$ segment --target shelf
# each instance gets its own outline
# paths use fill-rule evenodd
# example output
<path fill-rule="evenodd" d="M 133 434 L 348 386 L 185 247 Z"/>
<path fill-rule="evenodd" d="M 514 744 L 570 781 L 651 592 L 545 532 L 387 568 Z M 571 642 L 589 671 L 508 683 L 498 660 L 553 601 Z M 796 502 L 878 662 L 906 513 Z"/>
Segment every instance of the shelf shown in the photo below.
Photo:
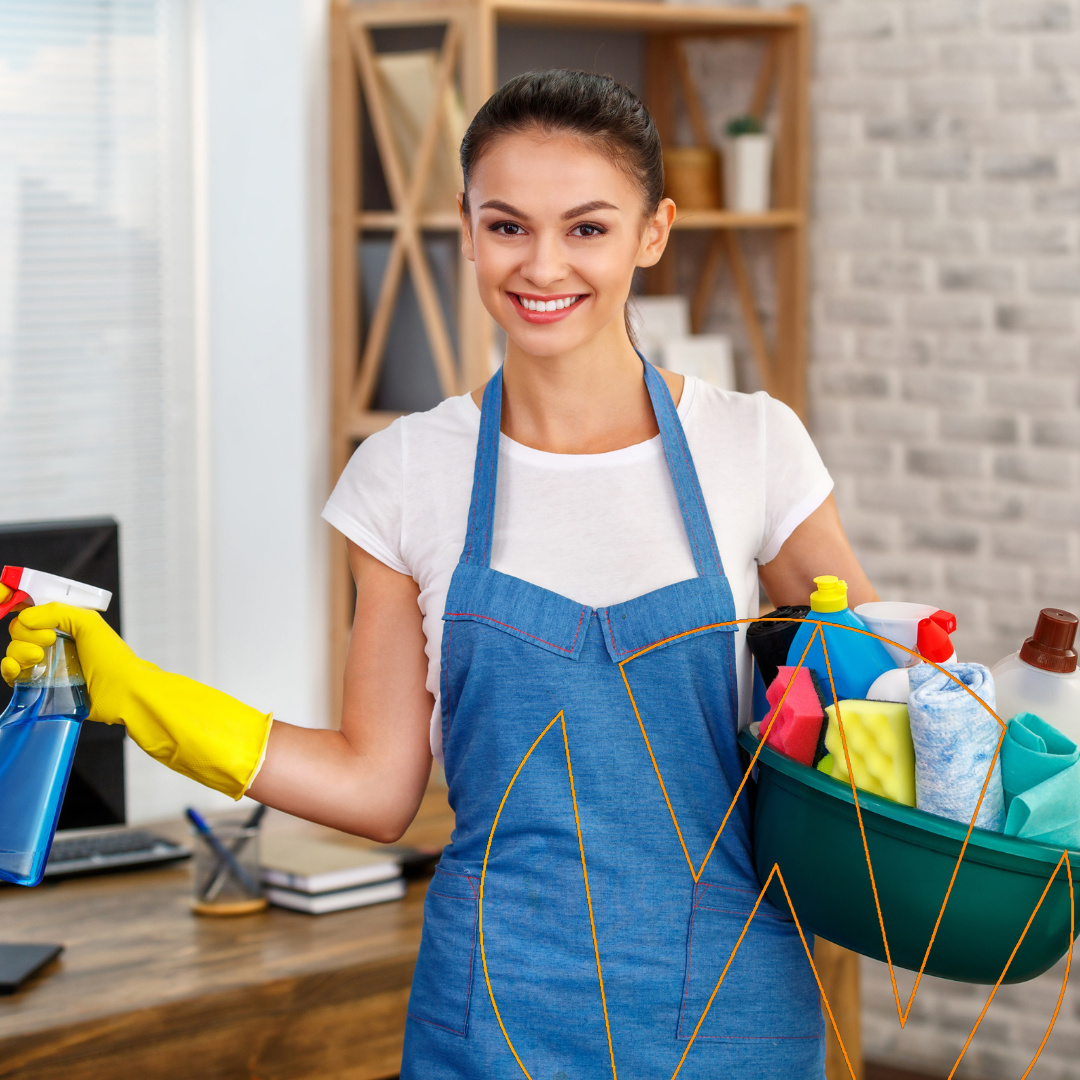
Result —
<path fill-rule="evenodd" d="M 766 31 L 792 28 L 806 18 L 798 7 L 776 10 L 736 7 L 706 7 L 694 5 L 660 3 L 647 0 L 607 0 L 602 4 L 584 3 L 580 0 L 488 0 L 488 6 L 499 21 L 537 25 L 550 25 L 688 33 L 759 30 Z"/>
<path fill-rule="evenodd" d="M 691 34 L 764 32 L 793 29 L 806 21 L 805 8 L 795 7 L 777 10 L 737 7 L 714 7 L 656 2 L 652 0 L 604 0 L 600 4 L 583 0 L 478 0 L 474 7 L 501 23 Z M 412 0 L 408 4 L 397 0 L 366 2 L 357 17 L 367 26 L 421 25 L 445 20 L 449 13 L 457 13 L 459 6 L 447 0 Z"/>
<path fill-rule="evenodd" d="M 365 211 L 356 215 L 356 226 L 359 231 L 394 231 L 402 224 L 403 216 L 394 211 Z M 432 231 L 455 232 L 460 229 L 460 217 L 455 209 L 454 211 L 431 211 L 422 213 L 419 218 L 419 227 L 423 230 Z"/>
<path fill-rule="evenodd" d="M 762 213 L 739 213 L 721 210 L 689 210 L 678 214 L 673 224 L 673 229 L 680 230 L 751 229 L 784 228 L 796 227 L 805 224 L 805 215 L 799 210 L 773 210 Z"/>

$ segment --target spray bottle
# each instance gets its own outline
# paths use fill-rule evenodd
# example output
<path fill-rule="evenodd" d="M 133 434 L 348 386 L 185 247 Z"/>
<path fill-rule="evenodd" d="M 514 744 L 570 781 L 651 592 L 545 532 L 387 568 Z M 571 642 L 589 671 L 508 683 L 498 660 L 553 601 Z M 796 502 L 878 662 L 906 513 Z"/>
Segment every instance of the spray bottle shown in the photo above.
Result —
<path fill-rule="evenodd" d="M 16 677 L 12 699 L 0 718 L 0 880 L 28 886 L 41 883 L 61 808 L 82 723 L 89 714 L 90 703 L 73 637 L 57 630 L 55 643 L 44 650 L 44 660 Z M 106 611 L 111 599 L 111 592 L 27 568 L 6 566 L 0 576 L 0 582 L 13 590 L 13 595 L 0 606 L 0 619 L 12 611 L 56 601 L 92 610 Z"/>
<path fill-rule="evenodd" d="M 818 623 L 821 631 L 806 655 L 805 665 L 815 671 L 829 704 L 833 703 L 829 672 L 830 666 L 837 699 L 864 699 L 870 687 L 880 675 L 896 666 L 883 645 L 872 636 L 835 629 L 825 630 L 828 625 L 866 630 L 867 626 L 847 605 L 847 584 L 833 575 L 814 577 L 817 590 L 811 594 L 808 621 L 800 624 L 788 650 L 787 665 L 797 665 Z M 829 661 L 827 666 L 820 638 L 827 633 Z"/>

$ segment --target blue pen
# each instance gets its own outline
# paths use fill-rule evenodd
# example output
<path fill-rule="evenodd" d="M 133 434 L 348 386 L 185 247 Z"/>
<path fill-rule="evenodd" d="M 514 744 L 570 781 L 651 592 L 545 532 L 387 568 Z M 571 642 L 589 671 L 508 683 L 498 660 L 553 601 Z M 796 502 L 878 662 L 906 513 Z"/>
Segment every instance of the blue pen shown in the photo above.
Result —
<path fill-rule="evenodd" d="M 236 860 L 232 853 L 221 842 L 205 820 L 194 808 L 187 808 L 186 815 L 196 829 L 203 837 L 220 860 L 226 864 L 252 897 L 259 895 L 259 887 L 252 882 L 249 876 Z"/>

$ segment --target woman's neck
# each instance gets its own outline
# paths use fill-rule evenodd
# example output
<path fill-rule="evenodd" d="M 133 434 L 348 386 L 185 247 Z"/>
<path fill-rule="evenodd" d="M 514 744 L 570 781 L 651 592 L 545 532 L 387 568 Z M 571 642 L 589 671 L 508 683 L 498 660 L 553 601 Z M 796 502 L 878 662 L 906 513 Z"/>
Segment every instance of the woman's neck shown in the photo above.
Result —
<path fill-rule="evenodd" d="M 510 340 L 503 369 L 502 432 L 518 443 L 546 452 L 565 454 L 597 454 L 621 449 L 648 440 L 659 432 L 643 375 L 641 361 L 620 324 L 571 353 L 541 358 L 523 352 Z M 676 405 L 682 395 L 683 377 L 661 370 Z M 473 392 L 474 401 L 481 406 L 483 391 L 483 387 Z"/>

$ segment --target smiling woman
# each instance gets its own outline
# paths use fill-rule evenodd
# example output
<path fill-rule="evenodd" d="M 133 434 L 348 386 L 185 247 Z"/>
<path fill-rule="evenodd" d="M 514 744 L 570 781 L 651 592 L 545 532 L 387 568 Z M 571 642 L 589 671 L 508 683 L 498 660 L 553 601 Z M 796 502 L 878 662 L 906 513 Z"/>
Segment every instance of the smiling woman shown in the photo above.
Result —
<path fill-rule="evenodd" d="M 511 80 L 478 112 L 463 143 L 462 242 L 486 309 L 508 334 L 504 364 L 486 386 L 399 421 L 363 442 L 340 478 L 323 516 L 348 537 L 357 595 L 339 732 L 302 729 L 270 719 L 214 691 L 125 658 L 98 625 L 56 605 L 20 615 L 20 645 L 4 664 L 5 677 L 32 658 L 56 624 L 75 634 L 99 719 L 115 723 L 132 700 L 156 725 L 152 749 L 204 781 L 316 821 L 388 842 L 400 836 L 419 806 L 434 755 L 444 761 L 457 826 L 427 894 L 423 937 L 409 1009 L 402 1080 L 476 1080 L 517 1074 L 535 1077 L 821 1077 L 824 1053 L 817 989 L 795 926 L 760 894 L 754 863 L 736 734 L 748 719 L 750 659 L 736 621 L 757 614 L 759 581 L 778 605 L 802 602 L 816 573 L 844 576 L 854 605 L 876 598 L 844 537 L 830 494 L 832 483 L 807 433 L 791 410 L 762 393 L 745 396 L 653 368 L 636 353 L 623 316 L 634 271 L 661 259 L 672 221 L 653 120 L 634 95 L 605 76 L 552 70 Z"/>

